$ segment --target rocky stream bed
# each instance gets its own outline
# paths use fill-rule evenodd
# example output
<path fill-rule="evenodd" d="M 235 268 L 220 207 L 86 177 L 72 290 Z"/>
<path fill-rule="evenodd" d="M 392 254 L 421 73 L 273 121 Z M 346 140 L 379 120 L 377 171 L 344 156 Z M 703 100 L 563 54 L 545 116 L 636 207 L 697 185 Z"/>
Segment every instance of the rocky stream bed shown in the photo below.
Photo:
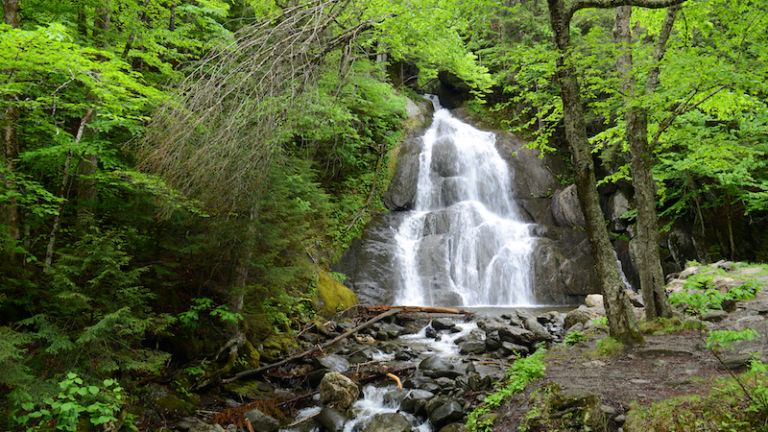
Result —
<path fill-rule="evenodd" d="M 298 336 L 308 346 L 316 346 L 312 353 L 249 378 L 221 386 L 216 398 L 226 405 L 210 407 L 175 424 L 173 430 L 194 432 L 229 431 L 252 431 L 338 431 L 351 432 L 462 431 L 466 414 L 504 377 L 506 366 L 540 346 L 548 347 L 546 376 L 494 413 L 495 430 L 516 430 L 523 425 L 531 430 L 549 430 L 556 426 L 563 430 L 622 430 L 630 408 L 685 394 L 706 394 L 711 386 L 711 378 L 722 377 L 745 366 L 754 353 L 763 351 L 768 340 L 768 295 L 760 290 L 754 299 L 734 302 L 721 309 L 695 318 L 679 315 L 677 319 L 702 324 L 706 330 L 753 328 L 760 336 L 722 354 L 719 361 L 706 346 L 699 330 L 666 331 L 662 328 L 646 327 L 646 344 L 607 355 L 597 354 L 596 342 L 606 336 L 607 330 L 600 320 L 604 313 L 599 295 L 587 297 L 587 304 L 569 311 L 502 309 L 453 314 L 393 310 L 384 318 L 323 349 L 317 348 L 381 314 L 373 309 L 359 308 Z M 680 291 L 690 275 L 716 270 L 710 289 L 726 290 L 748 279 L 764 286 L 768 277 L 762 267 L 743 267 L 723 263 L 689 268 L 668 284 L 668 292 Z M 576 331 L 584 332 L 587 339 L 570 347 L 562 342 L 567 333 Z M 632 296 L 639 317 L 643 312 L 640 296 Z M 542 390 L 558 398 L 541 399 Z"/>

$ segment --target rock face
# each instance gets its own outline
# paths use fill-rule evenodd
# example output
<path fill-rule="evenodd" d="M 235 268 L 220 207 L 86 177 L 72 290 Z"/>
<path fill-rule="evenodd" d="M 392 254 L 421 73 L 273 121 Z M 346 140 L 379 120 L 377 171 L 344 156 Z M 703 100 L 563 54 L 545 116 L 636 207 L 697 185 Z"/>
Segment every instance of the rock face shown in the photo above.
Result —
<path fill-rule="evenodd" d="M 357 399 L 359 395 L 359 390 L 357 386 L 352 380 L 337 372 L 329 372 L 323 378 L 319 386 L 320 401 L 328 406 L 338 408 L 343 410 L 349 408 Z"/>
<path fill-rule="evenodd" d="M 496 132 L 496 148 L 510 167 L 512 187 L 510 193 L 524 211 L 523 217 L 536 224 L 530 227 L 537 240 L 532 256 L 533 290 L 538 303 L 561 304 L 575 304 L 585 295 L 595 293 L 599 290 L 590 246 L 583 231 L 573 227 L 584 227 L 584 219 L 576 196 L 575 185 L 563 189 L 556 174 L 565 170 L 563 161 L 549 155 L 540 158 L 540 151 L 526 148 L 524 141 L 510 134 Z M 356 292 L 362 304 L 392 304 L 399 282 L 394 237 L 402 219 L 400 212 L 413 208 L 418 180 L 419 156 L 422 147 L 421 130 L 413 132 L 401 145 L 393 177 L 383 199 L 385 206 L 393 212 L 373 218 L 364 231 L 362 239 L 354 241 L 334 269 L 347 275 L 345 284 Z M 444 235 L 448 226 L 447 215 L 435 211 L 424 223 L 425 238 L 419 247 L 431 249 L 432 253 L 417 255 L 421 274 L 434 275 L 421 283 L 436 297 L 433 304 L 450 305 L 462 305 L 461 297 L 444 288 L 452 285 L 451 273 L 443 271 L 450 247 L 449 236 Z M 453 203 L 455 199 L 450 179 L 465 169 L 458 161 L 456 145 L 450 140 L 436 143 L 431 164 L 444 181 L 440 196 L 445 203 Z"/>
<path fill-rule="evenodd" d="M 556 192 L 553 197 L 552 204 L 552 211 L 555 221 L 559 226 L 568 227 L 585 227 L 585 219 L 579 203 L 575 184 Z"/>

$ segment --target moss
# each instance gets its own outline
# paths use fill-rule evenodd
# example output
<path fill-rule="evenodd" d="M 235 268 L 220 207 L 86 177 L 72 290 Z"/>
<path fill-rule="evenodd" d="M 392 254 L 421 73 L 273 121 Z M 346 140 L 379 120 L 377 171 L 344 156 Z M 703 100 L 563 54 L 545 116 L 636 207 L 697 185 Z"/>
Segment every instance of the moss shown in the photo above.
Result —
<path fill-rule="evenodd" d="M 270 384 L 260 381 L 254 380 L 255 381 L 235 382 L 223 385 L 225 390 L 239 397 L 246 399 L 265 399 L 271 397 L 274 391 L 274 390 Z"/>
<path fill-rule="evenodd" d="M 532 409 L 525 415 L 524 421 L 518 430 L 535 431 L 588 431 L 595 432 L 607 430 L 607 421 L 602 411 L 599 397 L 593 394 L 571 394 L 564 392 L 555 383 L 548 383 L 531 395 L 530 405 Z"/>
<path fill-rule="evenodd" d="M 267 362 L 272 362 L 280 359 L 284 357 L 284 354 L 297 346 L 296 340 L 289 336 L 281 334 L 274 334 L 262 342 L 261 359 Z"/>
<path fill-rule="evenodd" d="M 342 310 L 346 309 L 359 303 L 359 301 L 355 293 L 341 283 L 332 278 L 327 272 L 318 269 L 317 273 L 318 279 L 317 283 L 316 304 L 316 308 L 321 315 L 327 316 L 331 316 Z"/>

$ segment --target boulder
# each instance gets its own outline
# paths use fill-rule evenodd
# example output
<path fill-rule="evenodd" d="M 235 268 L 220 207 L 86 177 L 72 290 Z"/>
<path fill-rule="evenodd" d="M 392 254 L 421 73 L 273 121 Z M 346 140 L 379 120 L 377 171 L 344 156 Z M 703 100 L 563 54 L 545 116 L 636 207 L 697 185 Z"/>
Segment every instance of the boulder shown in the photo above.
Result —
<path fill-rule="evenodd" d="M 590 323 L 594 320 L 600 318 L 601 316 L 598 312 L 593 309 L 588 308 L 582 305 L 579 308 L 569 311 L 566 315 L 564 323 L 564 328 L 569 329 L 576 324 L 579 323 L 583 325 L 586 325 Z"/>
<path fill-rule="evenodd" d="M 427 412 L 425 406 L 428 400 L 432 399 L 434 397 L 434 393 L 425 390 L 415 389 L 410 389 L 402 400 L 400 408 L 405 411 L 417 415 L 421 415 Z"/>
<path fill-rule="evenodd" d="M 572 304 L 577 302 L 578 297 L 599 292 L 599 285 L 596 273 L 594 269 L 594 260 L 591 253 L 591 247 L 584 233 L 567 228 L 559 228 L 552 231 L 558 239 L 542 238 L 537 240 L 531 259 L 534 265 L 534 293 L 538 301 L 547 303 L 564 304 Z"/>
<path fill-rule="evenodd" d="M 441 432 L 462 432 L 466 431 L 466 430 L 465 426 L 461 423 L 452 423 L 443 427 L 438 431 Z"/>
<path fill-rule="evenodd" d="M 365 427 L 364 432 L 411 432 L 412 428 L 407 419 L 402 415 L 398 413 L 382 413 L 374 416 L 370 423 Z"/>
<path fill-rule="evenodd" d="M 527 355 L 530 351 L 528 347 L 510 342 L 501 342 L 501 349 L 504 355 L 509 355 L 516 354 L 522 356 Z"/>
<path fill-rule="evenodd" d="M 479 354 L 485 352 L 486 348 L 486 345 L 484 341 L 476 340 L 471 340 L 464 342 L 459 345 L 461 354 Z"/>
<path fill-rule="evenodd" d="M 443 377 L 454 378 L 462 374 L 455 369 L 454 365 L 441 357 L 436 355 L 432 355 L 422 360 L 418 367 L 419 370 L 423 372 L 423 374 L 429 377 L 436 378 Z"/>
<path fill-rule="evenodd" d="M 450 401 L 450 402 L 439 405 L 431 412 L 429 418 L 431 423 L 437 428 L 439 428 L 450 423 L 458 421 L 462 419 L 464 415 L 463 407 L 457 401 Z"/>
<path fill-rule="evenodd" d="M 604 307 L 603 300 L 603 296 L 599 294 L 590 294 L 592 295 L 587 295 L 584 302 L 587 307 L 598 307 L 600 308 Z"/>
<path fill-rule="evenodd" d="M 455 323 L 452 319 L 448 318 L 439 318 L 432 320 L 431 324 L 434 329 L 439 331 L 442 330 L 456 331 L 457 329 Z"/>
<path fill-rule="evenodd" d="M 334 354 L 330 354 L 319 358 L 316 360 L 319 365 L 331 371 L 342 373 L 349 369 L 350 364 L 348 360 L 343 357 Z"/>
<path fill-rule="evenodd" d="M 359 395 L 359 390 L 356 384 L 349 378 L 337 372 L 328 372 L 322 379 L 319 386 L 320 402 L 330 407 L 338 408 L 343 410 L 349 408 L 357 399 Z"/>
<path fill-rule="evenodd" d="M 317 269 L 316 273 L 318 278 L 317 285 L 317 295 L 315 301 L 317 305 L 317 309 L 323 316 L 333 316 L 338 312 L 358 304 L 358 299 L 355 293 L 341 283 L 332 278 L 327 272 Z"/>
<path fill-rule="evenodd" d="M 552 211 L 554 219 L 559 226 L 568 227 L 585 227 L 585 219 L 579 203 L 575 183 L 563 189 L 555 192 L 552 201 Z"/>
<path fill-rule="evenodd" d="M 508 327 L 503 329 L 499 330 L 499 334 L 503 347 L 503 342 L 509 342 L 520 345 L 530 346 L 535 343 L 536 339 L 534 334 L 529 330 L 519 327 Z"/>
<path fill-rule="evenodd" d="M 279 422 L 275 419 L 265 414 L 257 409 L 252 409 L 244 413 L 244 419 L 249 420 L 255 432 L 273 432 L 279 430 Z"/>
<path fill-rule="evenodd" d="M 326 406 L 322 408 L 317 418 L 318 423 L 323 426 L 323 430 L 330 432 L 342 432 L 347 419 L 342 412 L 334 408 Z"/>

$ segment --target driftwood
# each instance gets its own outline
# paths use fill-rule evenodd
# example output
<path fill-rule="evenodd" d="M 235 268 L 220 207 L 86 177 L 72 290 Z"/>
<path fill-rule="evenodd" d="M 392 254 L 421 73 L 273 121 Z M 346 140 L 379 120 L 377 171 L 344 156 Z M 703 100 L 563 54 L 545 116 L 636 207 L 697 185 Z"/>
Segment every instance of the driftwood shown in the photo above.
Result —
<path fill-rule="evenodd" d="M 322 351 L 357 332 L 366 328 L 381 320 L 394 315 L 402 311 L 402 308 L 389 307 L 386 311 L 348 331 L 338 336 L 330 341 L 307 350 L 297 353 L 277 362 L 257 368 L 240 372 L 229 378 L 222 380 L 222 384 L 232 382 L 259 374 L 263 372 L 285 364 L 295 360 L 303 358 L 317 351 Z"/>
<path fill-rule="evenodd" d="M 398 309 L 400 313 L 412 313 L 416 312 L 431 313 L 456 314 L 467 315 L 473 315 L 473 312 L 459 309 L 443 307 L 413 306 L 361 306 L 361 309 L 366 311 L 379 313 L 390 310 Z"/>

